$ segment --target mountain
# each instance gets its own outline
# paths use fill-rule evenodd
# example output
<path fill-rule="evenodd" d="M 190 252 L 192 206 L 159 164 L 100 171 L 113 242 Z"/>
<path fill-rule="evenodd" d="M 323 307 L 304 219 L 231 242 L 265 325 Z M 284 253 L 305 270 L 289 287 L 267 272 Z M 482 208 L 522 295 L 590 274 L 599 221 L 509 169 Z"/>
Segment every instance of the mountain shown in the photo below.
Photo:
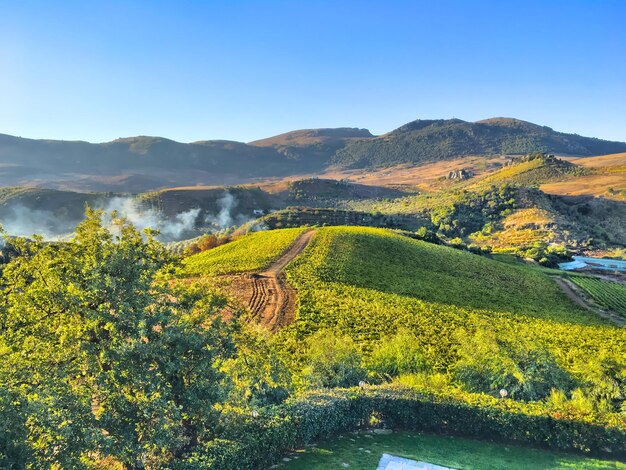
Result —
<path fill-rule="evenodd" d="M 626 152 L 626 144 L 556 132 L 549 128 L 514 119 L 497 118 L 469 123 L 458 119 L 444 120 L 416 120 L 382 136 L 373 136 L 367 129 L 347 128 L 299 130 L 248 143 L 222 140 L 213 140 L 182 143 L 160 137 L 137 136 L 96 144 L 79 141 L 35 140 L 0 134 L 0 186 L 31 185 L 60 189 L 137 192 L 175 186 L 239 184 L 261 178 L 320 173 L 330 166 L 345 168 L 381 168 L 403 163 L 415 164 L 469 155 L 519 154 L 535 151 L 581 156 Z"/>
<path fill-rule="evenodd" d="M 351 142 L 339 151 L 332 159 L 332 163 L 340 167 L 355 168 L 385 167 L 403 163 L 418 163 L 429 161 L 441 160 L 467 155 L 523 154 L 538 151 L 564 155 L 587 156 L 621 152 L 626 151 L 626 143 L 610 141 L 557 132 L 550 128 L 512 118 L 495 118 L 474 122 L 467 122 L 459 119 L 441 120 L 416 120 L 378 138 L 365 141 Z"/>

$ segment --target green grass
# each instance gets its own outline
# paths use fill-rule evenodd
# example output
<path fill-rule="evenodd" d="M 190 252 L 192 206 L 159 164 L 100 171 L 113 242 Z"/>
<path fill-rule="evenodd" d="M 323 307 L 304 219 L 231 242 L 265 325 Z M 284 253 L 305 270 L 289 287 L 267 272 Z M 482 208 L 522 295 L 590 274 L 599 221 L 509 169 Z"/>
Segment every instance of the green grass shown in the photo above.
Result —
<path fill-rule="evenodd" d="M 349 468 L 355 470 L 374 470 L 383 453 L 391 454 L 420 461 L 424 461 L 458 469 L 497 470 L 556 469 L 626 469 L 626 464 L 583 457 L 573 455 L 465 439 L 404 432 L 382 435 L 366 432 L 360 432 L 341 436 L 295 453 L 289 456 L 292 460 L 282 463 L 277 467 L 286 470 L 323 470 Z"/>
<path fill-rule="evenodd" d="M 626 349 L 626 331 L 612 325 L 570 301 L 551 278 L 540 270 L 522 265 L 511 265 L 464 252 L 407 238 L 383 229 L 344 227 L 321 228 L 303 254 L 286 269 L 288 279 L 298 290 L 299 299 L 295 325 L 291 327 L 291 333 L 300 339 L 319 329 L 330 328 L 339 333 L 350 335 L 367 351 L 381 336 L 393 333 L 400 327 L 407 327 L 415 333 L 418 344 L 436 370 L 446 370 L 456 359 L 457 331 L 491 330 L 497 338 L 515 338 L 551 351 L 565 368 L 605 350 L 620 362 L 619 354 Z"/>
<path fill-rule="evenodd" d="M 335 227 L 322 229 L 317 235 L 305 257 L 297 265 L 302 276 L 365 289 L 373 289 L 382 293 L 399 295 L 430 302 L 480 309 L 493 309 L 546 317 L 566 318 L 570 321 L 593 321 L 594 317 L 570 302 L 551 279 L 522 265 L 506 265 L 466 252 L 411 239 L 383 229 Z"/>
<path fill-rule="evenodd" d="M 568 278 L 584 290 L 590 296 L 601 305 L 610 309 L 620 315 L 626 318 L 626 286 L 619 283 L 601 279 L 583 276 L 577 276 L 573 275 Z"/>
<path fill-rule="evenodd" d="M 204 252 L 194 255 L 184 259 L 180 275 L 186 277 L 191 276 L 227 274 L 258 271 L 267 267 L 286 250 L 305 229 L 301 228 L 284 229 L 250 233 L 232 242 Z"/>

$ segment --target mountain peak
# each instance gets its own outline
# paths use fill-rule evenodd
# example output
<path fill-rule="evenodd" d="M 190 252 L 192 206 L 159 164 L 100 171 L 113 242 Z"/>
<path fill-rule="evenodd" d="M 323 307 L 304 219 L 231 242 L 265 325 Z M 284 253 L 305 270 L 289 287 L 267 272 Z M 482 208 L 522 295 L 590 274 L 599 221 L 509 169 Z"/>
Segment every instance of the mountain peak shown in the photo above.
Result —
<path fill-rule="evenodd" d="M 305 129 L 292 131 L 267 138 L 248 143 L 251 145 L 260 146 L 299 145 L 307 145 L 315 143 L 334 143 L 352 139 L 372 138 L 374 137 L 368 129 L 360 128 L 355 128 L 344 127 L 340 128 L 327 128 Z"/>

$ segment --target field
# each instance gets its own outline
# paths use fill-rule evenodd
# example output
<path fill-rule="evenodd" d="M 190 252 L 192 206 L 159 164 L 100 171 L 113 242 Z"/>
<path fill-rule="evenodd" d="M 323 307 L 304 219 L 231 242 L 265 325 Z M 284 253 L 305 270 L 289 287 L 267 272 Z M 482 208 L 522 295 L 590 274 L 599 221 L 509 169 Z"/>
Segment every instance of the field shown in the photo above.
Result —
<path fill-rule="evenodd" d="M 265 268 L 292 244 L 304 228 L 294 228 L 288 229 L 250 233 L 230 243 L 218 247 L 189 257 L 184 259 L 180 275 L 185 277 L 207 275 L 216 275 L 258 271 Z"/>
<path fill-rule="evenodd" d="M 507 446 L 474 440 L 404 432 L 389 434 L 379 434 L 364 432 L 343 435 L 331 441 L 321 443 L 317 446 L 307 448 L 289 456 L 291 460 L 276 467 L 287 470 L 320 470 L 346 468 L 357 470 L 370 470 L 375 469 L 382 454 L 389 453 L 410 459 L 432 463 L 457 469 L 476 470 L 573 469 L 626 469 L 626 464 L 618 462 L 600 460 L 513 446 Z"/>
<path fill-rule="evenodd" d="M 616 282 L 583 276 L 571 276 L 568 278 L 581 288 L 588 294 L 598 303 L 603 306 L 608 308 L 626 318 L 626 286 Z"/>
<path fill-rule="evenodd" d="M 304 337 L 321 328 L 329 328 L 350 336 L 366 349 L 372 347 L 380 337 L 394 332 L 400 327 L 409 328 L 415 335 L 420 347 L 436 370 L 444 370 L 455 361 L 456 336 L 459 331 L 490 331 L 498 338 L 515 339 L 547 348 L 565 367 L 603 351 L 613 356 L 626 348 L 626 333 L 571 302 L 549 276 L 538 270 L 519 265 L 510 265 L 456 250 L 406 238 L 383 229 L 330 227 L 321 229 L 304 253 L 287 268 L 288 279 L 298 290 L 299 306 L 293 331 L 297 337 Z"/>
<path fill-rule="evenodd" d="M 626 190 L 626 171 L 615 172 L 585 176 L 563 182 L 559 182 L 549 183 L 541 185 L 541 190 L 548 194 L 552 194 L 570 196 L 579 196 L 583 195 L 592 196 L 601 196 L 607 198 L 622 201 L 626 199 L 621 191 Z M 608 188 L 613 188 L 613 191 L 608 191 Z"/>

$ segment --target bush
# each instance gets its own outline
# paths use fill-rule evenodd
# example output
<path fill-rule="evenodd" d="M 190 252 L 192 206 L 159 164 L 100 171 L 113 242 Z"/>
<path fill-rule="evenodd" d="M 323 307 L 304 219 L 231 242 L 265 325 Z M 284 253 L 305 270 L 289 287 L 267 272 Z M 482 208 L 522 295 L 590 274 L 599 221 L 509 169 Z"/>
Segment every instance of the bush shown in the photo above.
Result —
<path fill-rule="evenodd" d="M 365 425 L 375 416 L 387 427 L 473 437 L 504 442 L 512 442 L 553 449 L 574 451 L 599 455 L 610 455 L 612 459 L 626 458 L 626 432 L 623 421 L 618 424 L 591 424 L 582 420 L 571 420 L 559 413 L 554 413 L 548 405 L 537 403 L 529 404 L 474 394 L 465 394 L 455 397 L 423 391 L 391 386 L 357 389 L 338 389 L 331 392 L 312 392 L 290 402 L 254 419 L 248 414 L 227 413 L 226 439 L 214 440 L 201 451 L 189 456 L 186 462 L 173 468 L 178 470 L 218 468 L 224 470 L 264 468 L 277 461 L 286 451 L 314 441 Z"/>
<path fill-rule="evenodd" d="M 460 343 L 458 348 L 459 360 L 453 367 L 453 375 L 469 391 L 491 394 L 497 396 L 499 390 L 506 389 L 511 398 L 525 400 L 538 400 L 547 397 L 553 388 L 569 391 L 576 385 L 572 378 L 561 368 L 547 351 L 519 342 L 504 343 L 498 340 L 494 334 L 485 330 L 478 330 L 473 336 L 464 331 L 459 332 Z"/>
<path fill-rule="evenodd" d="M 362 366 L 362 356 L 354 341 L 348 336 L 336 336 L 332 330 L 321 330 L 307 339 L 308 346 L 305 359 L 305 367 L 303 373 L 306 383 L 315 388 L 324 388 L 347 387 L 356 385 L 367 376 L 366 371 Z"/>
<path fill-rule="evenodd" d="M 406 328 L 402 328 L 394 335 L 385 337 L 375 346 L 370 355 L 367 366 L 370 371 L 378 377 L 387 380 L 402 374 L 421 372 L 429 368 L 422 351 L 418 344 L 418 340 L 414 334 Z"/>

